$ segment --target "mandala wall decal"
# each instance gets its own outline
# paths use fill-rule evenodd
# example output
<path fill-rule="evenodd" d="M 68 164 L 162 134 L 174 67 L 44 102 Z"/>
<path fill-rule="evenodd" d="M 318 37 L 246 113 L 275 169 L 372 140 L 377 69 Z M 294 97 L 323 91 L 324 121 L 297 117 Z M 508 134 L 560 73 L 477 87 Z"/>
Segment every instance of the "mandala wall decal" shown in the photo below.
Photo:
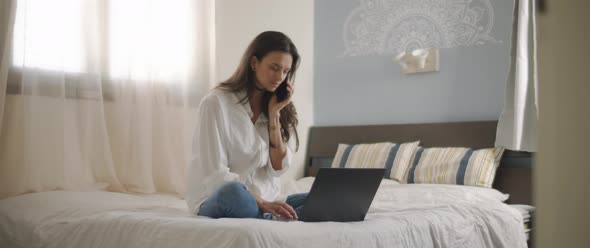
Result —
<path fill-rule="evenodd" d="M 341 56 L 389 55 L 420 48 L 442 48 L 463 47 L 477 45 L 502 43 L 490 35 L 494 24 L 494 10 L 489 0 L 360 0 L 360 6 L 356 7 L 348 16 L 343 26 L 343 38 L 345 49 Z"/>

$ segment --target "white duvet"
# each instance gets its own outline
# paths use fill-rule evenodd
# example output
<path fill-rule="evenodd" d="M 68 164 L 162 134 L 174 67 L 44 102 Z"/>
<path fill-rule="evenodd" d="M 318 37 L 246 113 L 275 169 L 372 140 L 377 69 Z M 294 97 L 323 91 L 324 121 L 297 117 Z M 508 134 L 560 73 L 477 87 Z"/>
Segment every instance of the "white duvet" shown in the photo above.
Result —
<path fill-rule="evenodd" d="M 407 185 L 384 179 L 364 222 L 344 223 L 329 222 L 319 223 L 289 222 L 249 219 L 213 219 L 191 216 L 184 201 L 176 196 L 160 195 L 148 195 L 144 196 L 107 192 L 70 192 L 60 191 L 31 194 L 0 200 L 0 247 L 43 247 L 54 248 L 83 247 L 87 248 L 98 247 L 277 247 L 468 247 L 527 247 L 521 213 L 501 202 L 506 197 L 495 190 L 464 186 L 415 184 Z M 290 186 L 287 193 L 308 191 L 313 179 L 305 178 Z"/>

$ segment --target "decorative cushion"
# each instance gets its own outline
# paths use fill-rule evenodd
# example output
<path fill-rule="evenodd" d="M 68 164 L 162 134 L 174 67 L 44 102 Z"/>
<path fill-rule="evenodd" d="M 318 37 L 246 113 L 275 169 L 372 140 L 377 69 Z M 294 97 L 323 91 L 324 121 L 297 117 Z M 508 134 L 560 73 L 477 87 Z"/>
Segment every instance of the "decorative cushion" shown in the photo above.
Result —
<path fill-rule="evenodd" d="M 401 181 L 406 173 L 411 164 L 413 155 L 418 147 L 419 141 L 399 144 L 388 142 L 368 144 L 339 144 L 335 157 L 332 164 L 333 168 L 386 168 L 385 177 L 399 181 Z"/>
<path fill-rule="evenodd" d="M 496 171 L 504 151 L 503 147 L 475 150 L 468 148 L 453 147 L 443 148 L 425 148 L 419 147 L 416 152 L 413 164 L 408 171 L 405 182 L 410 183 L 450 184 L 477 186 L 490 188 L 494 180 Z"/>

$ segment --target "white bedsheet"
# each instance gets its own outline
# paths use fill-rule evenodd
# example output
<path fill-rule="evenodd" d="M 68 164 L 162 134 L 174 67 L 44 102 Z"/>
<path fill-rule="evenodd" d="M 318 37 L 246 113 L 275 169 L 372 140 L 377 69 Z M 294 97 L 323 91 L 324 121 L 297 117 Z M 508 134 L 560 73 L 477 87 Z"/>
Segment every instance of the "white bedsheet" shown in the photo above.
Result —
<path fill-rule="evenodd" d="M 384 179 L 364 222 L 346 223 L 325 222 L 321 223 L 287 222 L 250 219 L 214 219 L 190 216 L 184 201 L 176 196 L 162 195 L 147 195 L 143 196 L 106 192 L 68 192 L 62 191 L 28 194 L 16 197 L 0 200 L 0 247 L 54 247 L 58 248 L 79 247 L 233 247 L 448 247 L 527 247 L 520 213 L 489 194 L 480 192 L 472 187 L 444 185 L 403 185 Z M 292 191 L 307 191 L 313 179 L 306 178 L 293 185 Z"/>

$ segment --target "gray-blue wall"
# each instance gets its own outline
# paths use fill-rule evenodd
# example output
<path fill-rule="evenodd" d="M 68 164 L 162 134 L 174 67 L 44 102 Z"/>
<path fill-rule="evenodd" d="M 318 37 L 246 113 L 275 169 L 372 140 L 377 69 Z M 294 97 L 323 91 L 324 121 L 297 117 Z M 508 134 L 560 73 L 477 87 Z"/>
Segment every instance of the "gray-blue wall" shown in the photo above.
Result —
<path fill-rule="evenodd" d="M 314 112 L 315 126 L 340 125 L 412 123 L 483 120 L 497 120 L 503 107 L 505 86 L 510 64 L 511 39 L 514 4 L 512 0 L 474 0 L 468 4 L 458 4 L 456 0 L 383 0 L 379 1 L 341 0 L 317 0 L 315 4 Z M 422 47 L 440 47 L 440 71 L 420 74 L 401 74 L 399 65 L 393 62 L 393 57 L 400 51 Z"/>

